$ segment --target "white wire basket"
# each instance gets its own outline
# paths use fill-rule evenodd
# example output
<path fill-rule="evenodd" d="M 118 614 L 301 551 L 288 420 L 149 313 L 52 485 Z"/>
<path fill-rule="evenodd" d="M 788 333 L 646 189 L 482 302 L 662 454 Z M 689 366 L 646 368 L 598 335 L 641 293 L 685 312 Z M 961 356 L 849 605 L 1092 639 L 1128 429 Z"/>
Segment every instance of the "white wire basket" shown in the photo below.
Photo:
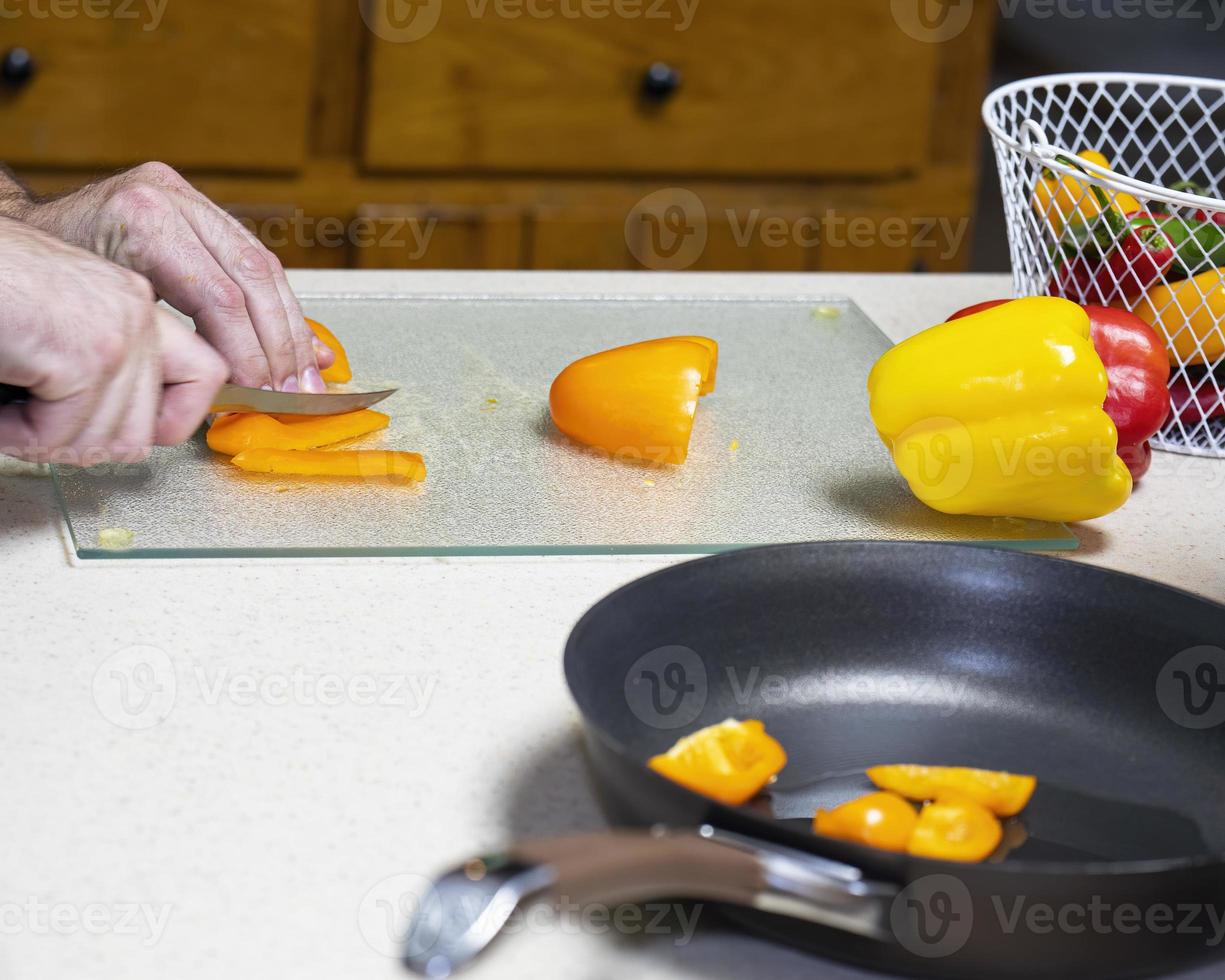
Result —
<path fill-rule="evenodd" d="M 1171 363 L 1171 416 L 1152 441 L 1153 447 L 1197 455 L 1225 457 L 1225 199 L 1225 81 L 1158 75 L 1110 74 L 1064 74 L 1027 79 L 992 92 L 984 106 L 984 120 L 992 135 L 999 167 L 1017 296 L 1059 295 L 1080 303 L 1127 308 L 1151 324 L 1166 343 Z"/>

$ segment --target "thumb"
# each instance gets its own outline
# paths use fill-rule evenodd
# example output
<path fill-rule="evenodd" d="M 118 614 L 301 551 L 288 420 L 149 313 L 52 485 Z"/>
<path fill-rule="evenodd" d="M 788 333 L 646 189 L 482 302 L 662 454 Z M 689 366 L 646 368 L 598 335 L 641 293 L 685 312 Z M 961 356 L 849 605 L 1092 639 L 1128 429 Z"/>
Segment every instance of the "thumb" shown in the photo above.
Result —
<path fill-rule="evenodd" d="M 191 437 L 208 413 L 214 397 L 229 375 L 229 368 L 218 353 L 179 319 L 163 309 L 157 309 L 156 314 L 161 349 L 163 389 L 155 436 L 157 445 L 175 445 Z"/>

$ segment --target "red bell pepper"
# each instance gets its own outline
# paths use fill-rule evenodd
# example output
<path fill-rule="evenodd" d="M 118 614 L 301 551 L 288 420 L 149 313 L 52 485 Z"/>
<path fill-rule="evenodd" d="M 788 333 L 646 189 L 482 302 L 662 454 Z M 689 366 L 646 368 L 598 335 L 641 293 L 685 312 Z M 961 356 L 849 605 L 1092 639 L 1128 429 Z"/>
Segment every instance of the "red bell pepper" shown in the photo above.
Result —
<path fill-rule="evenodd" d="M 1107 304 L 1121 297 L 1130 300 L 1137 298 L 1158 282 L 1174 263 L 1177 255 L 1174 244 L 1157 222 L 1158 218 L 1142 213 L 1135 213 L 1117 225 L 1118 238 L 1112 246 L 1108 242 L 1104 258 L 1083 253 L 1066 259 L 1058 265 L 1048 291 L 1050 295 L 1086 302 L 1093 301 Z"/>
<path fill-rule="evenodd" d="M 1118 453 L 1127 465 L 1135 480 L 1139 480 L 1151 466 L 1151 449 L 1147 441 L 1166 423 L 1170 410 L 1169 380 L 1170 368 L 1164 344 L 1153 329 L 1136 315 L 1126 311 L 1102 306 L 1086 305 L 1085 310 L 1091 321 L 1091 340 L 1106 369 L 1109 386 L 1104 408 L 1119 431 Z M 955 313 L 949 320 L 956 320 L 1010 301 L 1004 299 L 978 304 Z"/>
<path fill-rule="evenodd" d="M 1185 376 L 1180 375 L 1170 385 L 1171 400 L 1175 416 L 1185 425 L 1195 426 L 1202 422 L 1225 416 L 1225 381 L 1219 380 L 1214 384 L 1206 379 L 1193 390 L 1191 384 Z"/>

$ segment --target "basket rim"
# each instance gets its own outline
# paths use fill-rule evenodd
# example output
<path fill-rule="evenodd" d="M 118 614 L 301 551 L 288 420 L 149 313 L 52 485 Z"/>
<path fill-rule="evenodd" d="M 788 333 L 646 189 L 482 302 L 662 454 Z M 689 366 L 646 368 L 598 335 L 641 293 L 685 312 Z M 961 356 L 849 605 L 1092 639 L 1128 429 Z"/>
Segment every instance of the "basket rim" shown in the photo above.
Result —
<path fill-rule="evenodd" d="M 995 122 L 993 111 L 1001 101 L 1016 94 L 1059 85 L 1126 83 L 1136 85 L 1174 85 L 1186 88 L 1205 88 L 1225 93 L 1225 80 L 1192 76 L 1114 72 L 1083 72 L 1050 74 L 1022 79 L 997 88 L 989 93 L 983 104 L 982 113 L 984 124 L 995 140 L 1012 150 L 1063 175 L 1085 179 L 1087 175 L 1056 161 L 1054 157 L 1058 155 L 1077 159 L 1088 173 L 1089 182 L 1151 200 L 1158 199 L 1184 206 L 1220 211 L 1225 209 L 1225 199 L 1177 191 L 1099 167 L 1069 149 L 1048 143 L 1024 142 Z"/>

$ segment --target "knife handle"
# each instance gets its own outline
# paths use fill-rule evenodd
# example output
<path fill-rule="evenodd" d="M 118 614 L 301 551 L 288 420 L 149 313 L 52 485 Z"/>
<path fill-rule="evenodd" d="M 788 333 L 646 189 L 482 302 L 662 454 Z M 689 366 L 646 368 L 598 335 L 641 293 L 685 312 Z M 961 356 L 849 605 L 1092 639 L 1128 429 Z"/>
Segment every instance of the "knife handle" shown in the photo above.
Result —
<path fill-rule="evenodd" d="M 16 402 L 26 402 L 30 400 L 30 393 L 27 388 L 0 383 L 0 406 Z"/>

